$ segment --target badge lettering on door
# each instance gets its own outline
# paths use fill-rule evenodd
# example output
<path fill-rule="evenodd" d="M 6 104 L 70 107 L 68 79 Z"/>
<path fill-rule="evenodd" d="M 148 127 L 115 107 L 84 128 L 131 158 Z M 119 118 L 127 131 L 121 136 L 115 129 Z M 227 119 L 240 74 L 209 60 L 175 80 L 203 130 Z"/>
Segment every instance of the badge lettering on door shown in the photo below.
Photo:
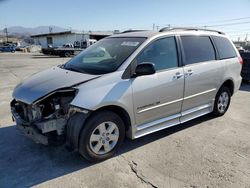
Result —
<path fill-rule="evenodd" d="M 143 106 L 137 107 L 137 110 L 140 110 L 150 107 L 157 105 L 161 104 L 160 103 L 160 101 L 156 101 L 158 102 L 148 104 Z"/>

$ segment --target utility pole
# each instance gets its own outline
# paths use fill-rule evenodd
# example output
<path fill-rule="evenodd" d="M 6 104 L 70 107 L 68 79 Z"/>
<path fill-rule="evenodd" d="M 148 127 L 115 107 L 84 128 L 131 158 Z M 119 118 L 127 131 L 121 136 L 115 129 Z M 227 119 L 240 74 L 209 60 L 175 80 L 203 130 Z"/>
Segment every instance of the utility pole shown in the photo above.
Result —
<path fill-rule="evenodd" d="M 49 27 L 49 33 L 52 33 L 53 31 L 53 27 Z"/>
<path fill-rule="evenodd" d="M 155 24 L 153 24 L 153 30 L 155 30 Z"/>
<path fill-rule="evenodd" d="M 7 26 L 4 30 L 4 31 L 6 35 L 6 41 L 8 44 L 8 33 Z"/>
<path fill-rule="evenodd" d="M 245 38 L 245 42 L 249 41 L 248 40 L 248 33 L 247 33 Z"/>

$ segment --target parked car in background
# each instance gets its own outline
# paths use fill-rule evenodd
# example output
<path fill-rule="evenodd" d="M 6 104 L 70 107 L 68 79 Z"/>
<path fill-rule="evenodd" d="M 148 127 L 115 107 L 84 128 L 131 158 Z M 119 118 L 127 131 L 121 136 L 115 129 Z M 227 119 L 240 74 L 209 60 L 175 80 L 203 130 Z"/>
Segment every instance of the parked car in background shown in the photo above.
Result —
<path fill-rule="evenodd" d="M 10 52 L 14 53 L 16 51 L 16 47 L 12 45 L 9 45 L 5 46 L 0 46 L 0 52 Z"/>
<path fill-rule="evenodd" d="M 87 39 L 85 40 L 79 41 L 75 41 L 74 44 L 70 43 L 67 43 L 62 46 L 58 47 L 52 47 L 52 46 L 48 48 L 44 48 L 42 49 L 42 53 L 46 55 L 53 55 L 63 57 L 68 57 L 73 56 L 78 54 L 86 48 L 93 44 L 97 42 L 97 40 L 95 39 Z"/>
<path fill-rule="evenodd" d="M 103 39 L 91 46 L 63 65 L 56 66 L 36 74 L 17 86 L 13 92 L 13 99 L 11 103 L 11 110 L 19 130 L 37 142 L 48 144 L 63 137 L 67 145 L 90 161 L 100 161 L 111 157 L 124 140 L 125 135 L 133 139 L 179 124 L 210 113 L 220 117 L 225 114 L 229 107 L 231 97 L 238 91 L 242 79 L 240 75 L 243 61 L 239 53 L 233 44 L 225 34 L 219 31 L 194 28 L 164 28 L 159 31 L 141 31 L 124 33 L 111 36 Z"/>
<path fill-rule="evenodd" d="M 241 74 L 243 81 L 249 82 L 250 80 L 250 51 L 243 51 L 245 52 L 240 52 L 241 57 L 243 58 L 243 63 L 244 61 L 242 68 Z"/>
<path fill-rule="evenodd" d="M 29 45 L 27 44 L 23 45 L 17 46 L 15 50 L 18 51 L 22 51 L 24 49 Z"/>

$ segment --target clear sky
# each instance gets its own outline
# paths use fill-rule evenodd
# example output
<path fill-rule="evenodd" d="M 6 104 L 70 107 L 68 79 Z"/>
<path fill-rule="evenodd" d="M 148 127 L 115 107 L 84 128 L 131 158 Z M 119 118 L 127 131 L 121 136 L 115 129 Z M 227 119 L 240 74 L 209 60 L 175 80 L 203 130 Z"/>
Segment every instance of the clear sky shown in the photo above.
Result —
<path fill-rule="evenodd" d="M 160 27 L 165 26 L 169 24 L 177 26 L 193 26 L 216 25 L 212 28 L 223 30 L 236 37 L 239 35 L 244 37 L 248 32 L 250 36 L 250 0 L 208 0 L 204 1 L 200 0 L 174 0 L 172 1 L 162 0 L 79 0 L 0 0 L 0 29 L 5 27 L 16 26 L 33 27 L 45 25 L 52 25 L 79 30 L 113 30 L 117 29 L 121 30 L 130 29 L 152 29 L 154 24 Z"/>

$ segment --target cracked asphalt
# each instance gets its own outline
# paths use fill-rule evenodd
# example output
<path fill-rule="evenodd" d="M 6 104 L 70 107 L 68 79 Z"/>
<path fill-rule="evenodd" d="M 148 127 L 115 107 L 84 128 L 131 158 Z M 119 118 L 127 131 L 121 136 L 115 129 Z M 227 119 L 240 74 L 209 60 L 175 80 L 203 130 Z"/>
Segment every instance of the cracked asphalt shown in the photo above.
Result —
<path fill-rule="evenodd" d="M 109 188 L 124 187 L 137 187 L 141 188 L 148 187 L 194 187 L 239 187 L 250 188 L 250 84 L 242 84 L 240 91 L 233 96 L 229 110 L 223 117 L 217 118 L 208 115 L 186 123 L 134 140 L 127 139 L 117 154 L 117 155 L 110 159 L 100 163 L 90 163 L 81 158 L 78 154 L 67 151 L 63 146 L 45 146 L 33 143 L 32 141 L 17 132 L 11 118 L 9 106 L 13 89 L 20 81 L 34 73 L 52 66 L 66 62 L 67 58 L 46 57 L 40 54 L 0 53 L 0 175 L 0 187 L 84 187 L 88 188 L 95 187 Z"/>

